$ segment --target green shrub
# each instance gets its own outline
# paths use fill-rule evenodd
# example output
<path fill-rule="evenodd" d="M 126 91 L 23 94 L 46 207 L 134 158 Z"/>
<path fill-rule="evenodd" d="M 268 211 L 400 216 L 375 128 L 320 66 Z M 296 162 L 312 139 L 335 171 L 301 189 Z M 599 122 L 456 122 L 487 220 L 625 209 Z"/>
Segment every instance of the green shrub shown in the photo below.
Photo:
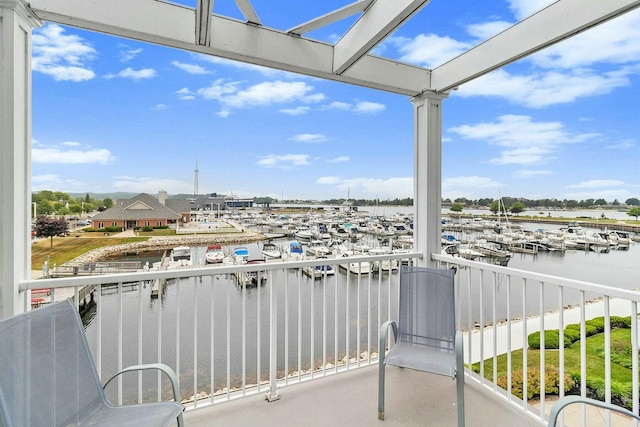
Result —
<path fill-rule="evenodd" d="M 597 317 L 590 320 L 586 321 L 586 324 L 595 327 L 597 331 L 597 333 L 601 333 L 604 332 L 604 317 Z"/>
<path fill-rule="evenodd" d="M 545 395 L 558 395 L 561 384 L 560 381 L 559 370 L 554 367 L 547 367 L 545 371 Z M 527 400 L 540 395 L 540 370 L 529 368 L 527 371 Z M 512 390 L 512 394 L 522 399 L 524 386 L 523 380 L 524 378 L 524 370 L 517 370 L 512 372 L 511 384 Z M 575 384 L 570 374 L 565 374 L 564 379 L 564 391 L 567 392 L 573 388 Z M 507 388 L 507 375 L 497 379 L 497 385 L 506 390 Z"/>
<path fill-rule="evenodd" d="M 580 339 L 580 331 L 573 328 L 565 328 L 564 332 L 565 338 L 565 342 L 568 341 L 572 344 L 576 342 Z"/>
<path fill-rule="evenodd" d="M 167 229 L 170 227 L 168 226 L 164 225 L 166 226 L 157 226 L 151 227 L 154 229 Z"/>
<path fill-rule="evenodd" d="M 597 329 L 595 326 L 588 324 L 590 323 L 585 323 L 585 328 L 586 336 L 589 337 L 594 335 L 598 333 Z M 576 330 L 579 335 L 580 331 L 580 325 L 578 324 L 571 324 L 566 326 L 565 330 L 570 329 Z"/>
<path fill-rule="evenodd" d="M 556 330 L 545 330 L 544 334 L 544 338 L 545 342 L 544 344 L 546 349 L 559 349 L 559 330 L 555 329 Z M 540 349 L 540 332 L 536 331 L 528 336 L 528 344 L 530 348 L 535 349 Z M 564 347 L 569 347 L 573 342 L 565 333 L 564 340 Z"/>
<path fill-rule="evenodd" d="M 632 382 L 623 383 L 613 380 L 611 382 L 611 397 L 612 403 L 622 406 L 630 410 L 632 409 Z M 606 393 L 605 382 L 603 378 L 594 378 L 592 379 L 587 379 L 587 387 L 592 397 L 598 400 L 604 401 Z"/>
<path fill-rule="evenodd" d="M 152 232 L 154 228 L 146 226 L 144 227 L 142 227 L 141 230 L 143 232 Z"/>
<path fill-rule="evenodd" d="M 110 227 L 105 227 L 104 230 L 106 232 L 115 233 L 120 232 L 122 231 L 122 227 L 116 226 L 108 226 Z"/>

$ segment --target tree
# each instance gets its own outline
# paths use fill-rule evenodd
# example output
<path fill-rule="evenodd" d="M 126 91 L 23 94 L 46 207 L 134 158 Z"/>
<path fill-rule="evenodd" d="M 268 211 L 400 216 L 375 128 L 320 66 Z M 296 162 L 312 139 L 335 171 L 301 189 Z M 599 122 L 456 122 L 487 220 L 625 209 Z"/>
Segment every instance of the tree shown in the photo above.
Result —
<path fill-rule="evenodd" d="M 494 215 L 497 214 L 500 209 L 500 204 L 498 200 L 494 200 L 491 204 L 489 208 L 490 210 Z"/>
<path fill-rule="evenodd" d="M 640 207 L 632 207 L 634 208 L 630 208 L 627 212 L 628 215 L 631 216 L 635 217 L 635 220 L 638 221 L 638 217 L 640 216 Z"/>
<path fill-rule="evenodd" d="M 114 205 L 114 203 L 112 199 L 107 197 L 102 201 L 104 205 L 104 207 L 109 208 L 113 207 Z"/>
<path fill-rule="evenodd" d="M 634 206 L 640 206 L 640 200 L 637 198 L 630 198 L 625 201 L 625 202 L 627 205 Z"/>
<path fill-rule="evenodd" d="M 510 212 L 517 215 L 525 210 L 525 207 L 523 203 L 519 202 L 515 202 L 510 208 Z"/>
<path fill-rule="evenodd" d="M 462 211 L 464 207 L 462 204 L 458 203 L 453 203 L 449 209 L 453 212 L 459 213 L 462 212 Z"/>
<path fill-rule="evenodd" d="M 35 229 L 36 237 L 50 237 L 50 247 L 54 246 L 53 245 L 53 237 L 60 235 L 64 235 L 68 230 L 68 225 L 67 221 L 63 218 L 53 218 L 42 215 L 37 217 L 36 222 Z"/>

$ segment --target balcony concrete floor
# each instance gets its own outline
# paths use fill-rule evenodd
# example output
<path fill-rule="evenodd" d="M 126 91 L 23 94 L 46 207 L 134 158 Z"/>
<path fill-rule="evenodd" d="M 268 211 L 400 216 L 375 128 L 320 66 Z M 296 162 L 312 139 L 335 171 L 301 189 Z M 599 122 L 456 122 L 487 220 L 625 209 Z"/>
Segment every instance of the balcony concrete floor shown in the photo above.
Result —
<path fill-rule="evenodd" d="M 186 412 L 185 423 L 186 427 L 201 426 L 258 426 L 262 427 L 303 426 L 307 427 L 322 426 L 371 426 L 375 427 L 418 426 L 456 426 L 455 381 L 450 378 L 391 366 L 387 367 L 387 379 L 384 422 L 377 419 L 378 370 L 376 365 L 346 373 L 281 388 L 280 393 L 281 399 L 270 403 L 266 401 L 263 394 Z M 467 427 L 501 426 L 536 427 L 543 425 L 500 398 L 484 390 L 472 380 L 467 380 L 465 390 Z"/>

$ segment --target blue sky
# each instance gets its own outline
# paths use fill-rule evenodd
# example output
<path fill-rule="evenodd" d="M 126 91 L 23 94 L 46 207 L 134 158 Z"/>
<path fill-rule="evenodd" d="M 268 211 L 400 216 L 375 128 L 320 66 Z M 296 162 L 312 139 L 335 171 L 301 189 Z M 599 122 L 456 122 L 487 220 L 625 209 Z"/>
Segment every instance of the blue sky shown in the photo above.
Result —
<path fill-rule="evenodd" d="M 33 189 L 72 192 L 146 192 L 193 193 L 196 161 L 199 169 L 198 193 L 216 192 L 244 197 L 263 196 L 290 199 L 373 198 L 387 199 L 412 197 L 413 155 L 413 109 L 408 97 L 292 74 L 48 23 L 33 32 Z M 510 196 L 568 199 L 604 198 L 609 201 L 640 197 L 640 176 L 633 172 L 639 163 L 640 11 L 635 11 L 462 86 L 443 101 L 443 198 Z M 552 2 L 547 0 L 516 0 L 471 2 L 434 0 L 373 52 L 425 67 L 436 66 Z M 350 2 L 334 0 L 317 2 L 257 0 L 251 1 L 265 26 L 285 30 Z M 349 19 L 306 36 L 332 42 L 353 23 Z M 215 1 L 215 13 L 241 18 L 233 0 Z M 178 2 L 194 7 L 195 0 Z"/>

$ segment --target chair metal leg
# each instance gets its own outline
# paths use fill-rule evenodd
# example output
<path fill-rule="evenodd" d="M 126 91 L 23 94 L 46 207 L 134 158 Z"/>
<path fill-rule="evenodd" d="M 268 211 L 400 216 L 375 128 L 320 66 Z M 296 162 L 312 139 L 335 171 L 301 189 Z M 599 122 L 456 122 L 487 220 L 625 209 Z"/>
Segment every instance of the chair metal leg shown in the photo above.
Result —
<path fill-rule="evenodd" d="M 378 420 L 384 420 L 384 397 L 385 375 L 385 366 L 384 362 L 388 331 L 390 326 L 394 335 L 394 342 L 397 341 L 397 324 L 393 321 L 386 321 L 380 328 L 380 334 L 378 352 L 379 363 L 378 407 Z"/>

